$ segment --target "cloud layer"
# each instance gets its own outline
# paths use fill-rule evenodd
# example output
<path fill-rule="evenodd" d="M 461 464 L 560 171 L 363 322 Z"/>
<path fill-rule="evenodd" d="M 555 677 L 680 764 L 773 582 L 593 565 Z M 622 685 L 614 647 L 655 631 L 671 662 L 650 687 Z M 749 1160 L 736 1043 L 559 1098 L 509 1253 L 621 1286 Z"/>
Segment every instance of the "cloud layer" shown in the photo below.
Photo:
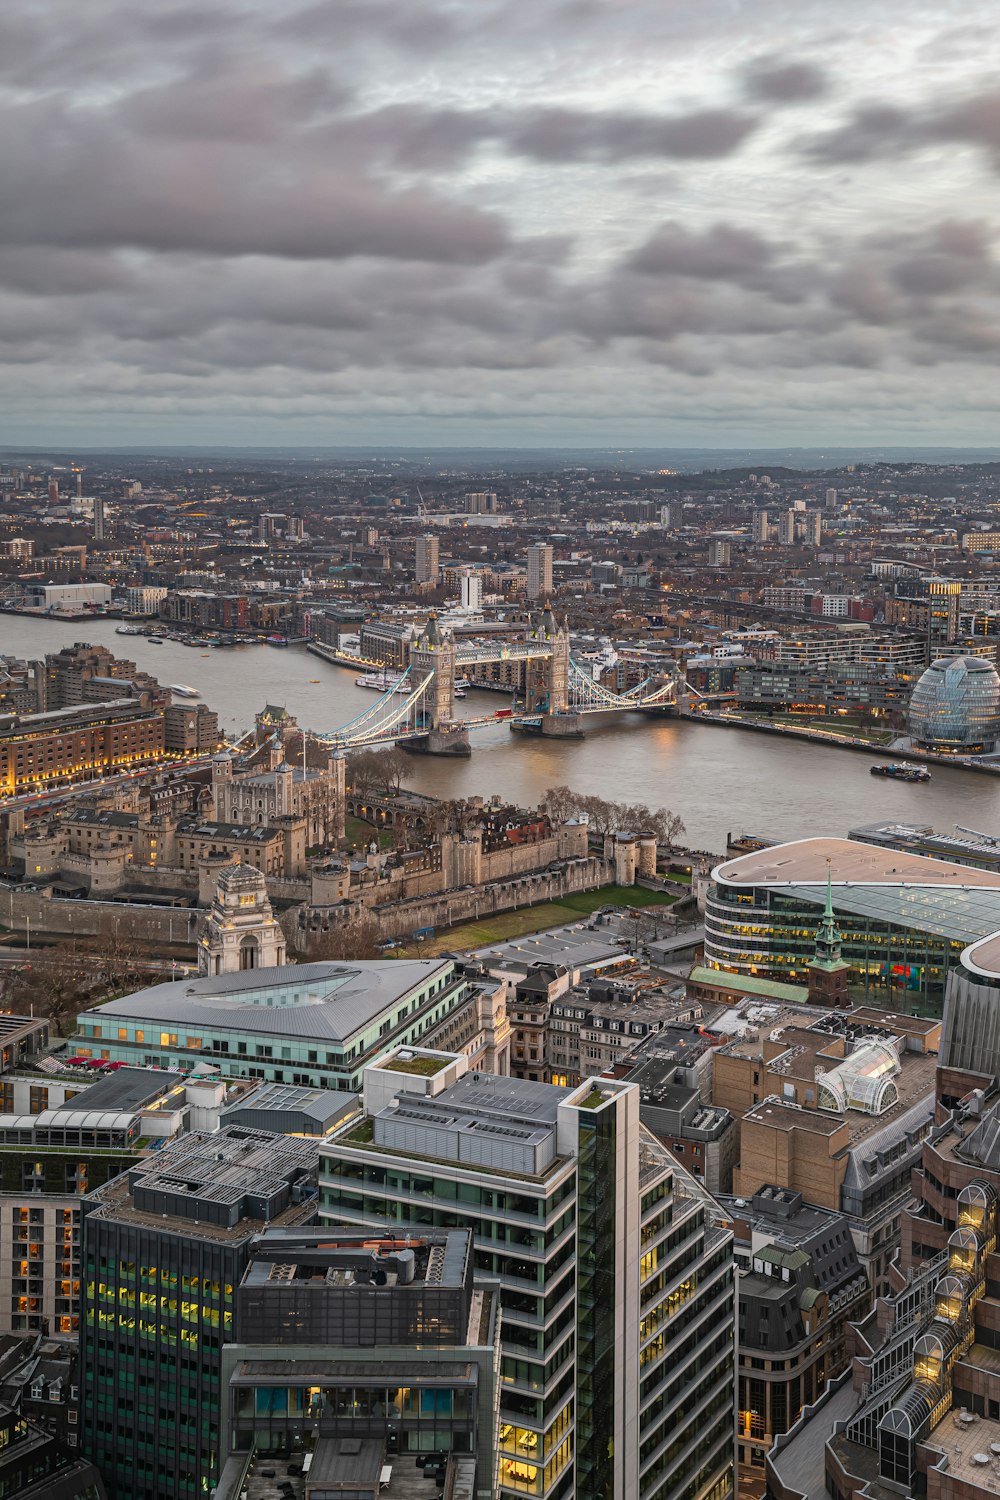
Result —
<path fill-rule="evenodd" d="M 663 5 L 663 0 L 478 0 L 339 0 L 339 4 L 259 1 L 5 0 L 0 26 L 0 442 L 310 441 L 683 443 L 889 441 L 994 442 L 992 372 L 1000 347 L 1000 292 L 992 205 L 1000 162 L 1000 92 L 983 71 L 994 21 L 976 0 L 956 24 L 915 0 L 904 33 L 853 0 L 833 14 L 818 0 L 768 0 L 756 7 Z"/>

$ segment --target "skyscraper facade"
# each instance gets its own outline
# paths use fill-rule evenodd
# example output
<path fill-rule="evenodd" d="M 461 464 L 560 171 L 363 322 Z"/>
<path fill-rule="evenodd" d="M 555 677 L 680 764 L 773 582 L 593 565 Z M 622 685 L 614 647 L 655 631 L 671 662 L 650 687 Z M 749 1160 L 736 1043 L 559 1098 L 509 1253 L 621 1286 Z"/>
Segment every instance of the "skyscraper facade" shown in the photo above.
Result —
<path fill-rule="evenodd" d="M 408 1051 L 385 1057 L 365 1071 L 363 1115 L 321 1149 L 319 1216 L 329 1225 L 472 1227 L 478 1271 L 499 1279 L 503 1307 L 498 1492 L 506 1500 L 518 1496 L 679 1500 L 723 1500 L 733 1492 L 735 1414 L 733 1240 L 713 1215 L 713 1203 L 639 1123 L 639 1089 L 602 1078 L 571 1088 L 468 1072 L 463 1056 Z"/>
<path fill-rule="evenodd" d="M 553 583 L 553 549 L 550 544 L 538 543 L 530 546 L 527 550 L 527 567 L 526 592 L 529 600 L 548 599 L 552 593 Z"/>

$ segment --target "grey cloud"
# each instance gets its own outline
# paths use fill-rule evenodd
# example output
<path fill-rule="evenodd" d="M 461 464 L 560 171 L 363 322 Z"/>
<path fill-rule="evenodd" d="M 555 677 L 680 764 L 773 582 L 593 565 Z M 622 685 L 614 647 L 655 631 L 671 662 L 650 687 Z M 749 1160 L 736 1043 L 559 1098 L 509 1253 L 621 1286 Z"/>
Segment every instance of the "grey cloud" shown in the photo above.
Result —
<path fill-rule="evenodd" d="M 749 97 L 759 102 L 779 105 L 804 103 L 822 96 L 828 91 L 830 84 L 826 71 L 817 64 L 807 60 L 787 60 L 771 53 L 754 61 L 744 72 L 744 88 Z"/>
<path fill-rule="evenodd" d="M 632 269 L 653 275 L 674 275 L 711 280 L 739 280 L 758 273 L 776 258 L 777 248 L 754 232 L 721 222 L 701 233 L 695 233 L 678 224 L 668 224 L 661 227 L 630 258 Z"/>
<path fill-rule="evenodd" d="M 806 153 L 818 161 L 830 164 L 851 164 L 889 159 L 943 143 L 965 144 L 982 148 L 990 157 L 995 168 L 1000 168 L 1000 90 L 990 88 L 944 104 L 938 102 L 907 108 L 879 103 L 861 105 L 846 123 L 805 143 Z"/>
<path fill-rule="evenodd" d="M 552 163 L 582 161 L 616 162 L 639 157 L 681 160 L 718 159 L 734 153 L 758 126 L 756 117 L 734 109 L 702 109 L 671 117 L 625 112 L 591 112 L 562 108 L 532 112 L 505 132 L 507 149 L 538 160 Z"/>

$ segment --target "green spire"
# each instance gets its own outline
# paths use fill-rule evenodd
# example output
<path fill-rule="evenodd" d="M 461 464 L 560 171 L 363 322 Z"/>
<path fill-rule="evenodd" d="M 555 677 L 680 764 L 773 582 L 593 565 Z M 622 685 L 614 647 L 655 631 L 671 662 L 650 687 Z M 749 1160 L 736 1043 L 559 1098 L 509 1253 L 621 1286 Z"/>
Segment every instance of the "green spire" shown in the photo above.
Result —
<path fill-rule="evenodd" d="M 839 966 L 841 962 L 841 937 L 835 921 L 832 898 L 832 868 L 828 859 L 827 891 L 824 914 L 817 930 L 813 966 Z"/>

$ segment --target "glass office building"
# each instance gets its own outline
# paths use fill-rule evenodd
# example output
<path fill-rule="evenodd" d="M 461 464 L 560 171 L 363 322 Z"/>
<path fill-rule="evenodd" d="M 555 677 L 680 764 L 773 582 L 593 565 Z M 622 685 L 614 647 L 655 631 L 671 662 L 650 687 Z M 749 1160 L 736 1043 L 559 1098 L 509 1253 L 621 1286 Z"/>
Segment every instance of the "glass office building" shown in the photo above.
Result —
<path fill-rule="evenodd" d="M 222 1349 L 233 1333 L 234 1291 L 247 1267 L 251 1242 L 267 1223 L 292 1226 L 313 1215 L 316 1143 L 231 1127 L 209 1135 L 194 1135 L 134 1167 L 84 1199 L 80 1333 L 80 1450 L 100 1468 L 110 1500 L 196 1500 L 210 1495 L 219 1473 Z"/>
<path fill-rule="evenodd" d="M 706 905 L 705 965 L 710 968 L 793 983 L 806 984 L 825 904 L 827 872 L 831 878 L 832 900 L 844 960 L 850 965 L 849 995 L 857 1002 L 906 1013 L 941 1015 L 946 977 L 970 941 L 1000 931 L 1000 874 L 841 839 L 809 839 L 756 851 L 716 867 Z"/>
<path fill-rule="evenodd" d="M 502 1308 L 498 1477 L 501 1499 L 596 1500 L 613 1493 L 659 1500 L 724 1500 L 734 1492 L 734 1294 L 731 1235 L 714 1217 L 716 1208 L 659 1144 L 639 1127 L 639 1088 L 602 1078 L 571 1088 L 468 1072 L 465 1058 L 437 1053 L 442 1071 L 436 1076 L 386 1059 L 366 1070 L 364 1115 L 321 1148 L 319 1217 L 329 1225 L 471 1227 L 477 1271 L 498 1280 Z"/>
<path fill-rule="evenodd" d="M 916 744 L 939 753 L 980 754 L 993 752 L 1000 734 L 1000 677 L 990 661 L 981 658 L 959 656 L 935 661 L 922 675 L 914 688 L 909 707 L 909 733 Z"/>

